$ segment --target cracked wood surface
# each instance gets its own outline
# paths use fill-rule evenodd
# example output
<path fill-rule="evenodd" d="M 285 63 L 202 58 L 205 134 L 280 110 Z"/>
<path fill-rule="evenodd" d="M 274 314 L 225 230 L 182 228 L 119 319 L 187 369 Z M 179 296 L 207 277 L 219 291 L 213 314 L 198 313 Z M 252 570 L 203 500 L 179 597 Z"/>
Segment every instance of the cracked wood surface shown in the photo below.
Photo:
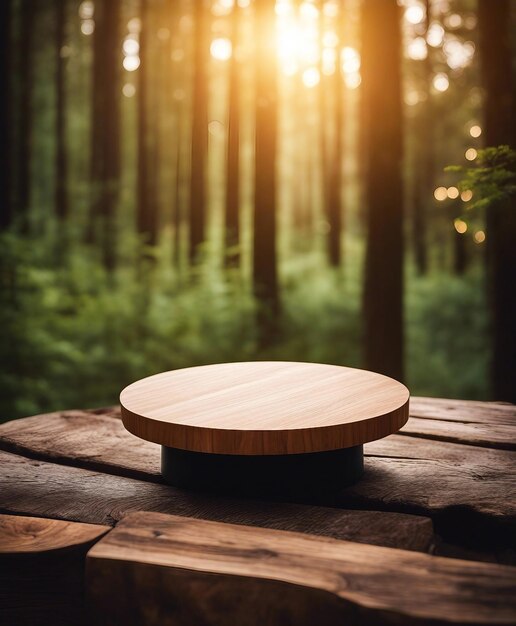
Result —
<path fill-rule="evenodd" d="M 121 568 L 122 559 L 97 559 L 96 589 L 112 598 L 111 589 L 118 584 L 149 594 L 163 626 L 172 614 L 175 623 L 227 624 L 228 605 L 236 623 L 357 624 L 389 624 L 516 623 L 512 594 L 516 569 L 475 562 L 483 559 L 513 561 L 516 538 L 516 509 L 515 460 L 516 408 L 512 405 L 423 398 L 412 398 L 409 423 L 397 434 L 365 445 L 365 478 L 330 500 L 310 504 L 237 500 L 189 492 L 163 484 L 160 474 L 160 447 L 131 436 L 122 426 L 118 407 L 58 412 L 0 424 L 0 512 L 96 524 L 116 525 L 134 549 L 138 549 L 137 532 L 120 519 L 142 510 L 158 512 L 151 522 L 159 526 L 152 538 L 161 560 L 170 545 L 178 546 L 176 532 L 189 528 L 203 545 L 201 558 L 217 550 L 218 538 L 195 524 L 224 521 L 222 533 L 230 532 L 229 544 L 224 538 L 224 563 L 248 533 L 272 533 L 259 536 L 260 550 L 251 550 L 252 561 L 233 561 L 238 572 L 228 574 L 215 564 L 213 572 L 191 564 L 176 567 L 171 561 L 156 564 L 132 553 Z M 329 541 L 331 558 L 322 565 L 319 558 L 322 544 L 312 553 L 307 544 L 294 542 L 299 548 L 295 574 L 290 568 L 289 542 L 276 531 L 299 531 L 308 542 Z M 142 624 L 142 609 L 148 625 L 150 607 L 139 604 L 140 593 L 125 593 L 123 602 L 109 605 L 132 608 L 121 621 L 107 611 L 105 624 Z M 84 623 L 81 594 L 64 607 L 71 617 L 63 623 Z M 70 579 L 76 594 L 80 580 L 67 575 L 67 560 L 55 564 L 65 586 Z M 172 539 L 163 528 L 162 514 L 179 515 Z M 9 596 L 17 611 L 23 607 L 19 588 L 12 588 Z M 416 553 L 429 551 L 472 559 L 468 562 Z M 49 611 L 60 606 L 60 597 L 49 595 Z M 192 556 L 192 537 L 186 536 L 185 545 Z M 281 541 L 277 550 L 268 550 L 270 541 Z M 334 539 L 354 542 L 335 548 Z M 260 567 L 270 568 L 263 577 L 257 574 Z M 206 604 L 195 604 L 200 593 Z M 227 523 L 254 527 L 228 527 Z"/>
<path fill-rule="evenodd" d="M 363 479 L 356 485 L 343 491 L 338 497 L 318 503 L 332 506 L 412 513 L 429 516 L 434 520 L 438 531 L 448 542 L 485 547 L 514 547 L 516 532 L 516 483 L 514 476 L 516 453 L 513 449 L 516 438 L 516 407 L 504 404 L 421 398 L 413 398 L 411 402 L 411 419 L 399 434 L 365 445 L 366 471 Z M 122 427 L 118 407 L 88 411 L 81 410 L 60 412 L 13 421 L 0 426 L 0 448 L 32 458 L 153 482 L 161 482 L 159 446 L 133 437 Z"/>
<path fill-rule="evenodd" d="M 338 625 L 342 624 L 363 625 L 511 624 L 516 618 L 516 568 L 436 557 L 418 553 L 292 533 L 194 520 L 160 514 L 136 513 L 125 517 L 116 528 L 92 548 L 87 557 L 87 583 L 93 618 L 98 626 L 128 625 L 169 626 L 181 624 L 240 625 Z M 124 602 L 113 603 L 113 593 L 123 594 Z M 139 590 L 128 595 L 127 589 Z"/>
<path fill-rule="evenodd" d="M 184 491 L 167 485 L 158 484 L 31 459 L 0 451 L 3 478 L 0 493 L 0 511 L 22 515 L 30 515 L 98 524 L 115 525 L 126 513 L 142 510 L 159 512 L 217 521 L 295 531 L 379 545 L 397 547 L 408 550 L 429 551 L 433 540 L 432 522 L 426 517 L 373 511 L 351 511 L 316 506 L 282 503 L 268 503 L 216 497 Z"/>

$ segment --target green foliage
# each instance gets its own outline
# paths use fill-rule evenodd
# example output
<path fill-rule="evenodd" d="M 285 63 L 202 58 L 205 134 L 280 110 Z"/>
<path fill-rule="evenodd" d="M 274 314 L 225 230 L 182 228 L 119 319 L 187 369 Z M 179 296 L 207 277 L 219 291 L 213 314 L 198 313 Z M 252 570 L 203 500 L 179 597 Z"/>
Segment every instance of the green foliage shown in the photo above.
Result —
<path fill-rule="evenodd" d="M 448 397 L 460 397 L 474 399 L 484 399 L 488 397 L 489 390 L 488 375 L 489 345 L 487 327 L 487 313 L 482 273 L 478 266 L 464 276 L 455 277 L 442 273 L 435 273 L 424 277 L 410 278 L 406 301 L 407 345 L 407 369 L 408 383 L 413 394 Z"/>
<path fill-rule="evenodd" d="M 136 269 L 120 269 L 114 277 L 109 277 L 89 250 L 75 247 L 64 265 L 56 268 L 51 250 L 9 234 L 0 241 L 1 295 L 0 322 L 4 331 L 0 340 L 0 359 L 5 366 L 0 376 L 0 421 L 51 410 L 92 407 L 116 403 L 121 387 L 139 378 L 164 370 L 223 361 L 270 359 L 316 361 L 361 366 L 360 268 L 361 250 L 349 246 L 349 262 L 344 273 L 327 269 L 322 255 L 314 253 L 291 258 L 282 267 L 282 313 L 281 334 L 275 346 L 260 351 L 255 336 L 255 310 L 248 283 L 238 270 L 226 273 L 213 264 L 204 264 L 192 275 L 180 275 L 159 258 Z M 480 398 L 486 397 L 486 345 L 484 292 L 479 271 L 472 271 L 465 278 L 453 279 L 443 274 L 409 279 L 407 303 L 408 384 L 414 394 Z M 134 264 L 126 263 L 123 268 L 134 268 Z"/>
<path fill-rule="evenodd" d="M 474 166 L 470 167 L 456 166 L 449 166 L 446 171 L 459 172 L 463 176 L 459 184 L 462 190 L 472 190 L 474 199 L 469 206 L 470 210 L 483 210 L 503 203 L 516 195 L 516 152 L 506 145 L 495 147 L 489 147 L 478 151 L 478 156 Z"/>

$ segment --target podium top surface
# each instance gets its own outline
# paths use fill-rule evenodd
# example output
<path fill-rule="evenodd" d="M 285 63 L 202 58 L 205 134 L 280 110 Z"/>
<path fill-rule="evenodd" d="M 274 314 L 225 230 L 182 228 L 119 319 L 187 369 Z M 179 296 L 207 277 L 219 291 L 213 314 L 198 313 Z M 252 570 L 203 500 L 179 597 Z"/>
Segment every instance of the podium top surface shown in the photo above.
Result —
<path fill-rule="evenodd" d="M 125 387 L 120 396 L 123 423 L 127 430 L 139 437 L 169 447 L 208 453 L 245 455 L 290 454 L 326 451 L 350 447 L 384 437 L 400 429 L 408 420 L 409 392 L 404 385 L 388 377 L 364 370 L 324 364 L 273 361 L 230 363 L 195 367 L 166 372 L 145 378 Z"/>

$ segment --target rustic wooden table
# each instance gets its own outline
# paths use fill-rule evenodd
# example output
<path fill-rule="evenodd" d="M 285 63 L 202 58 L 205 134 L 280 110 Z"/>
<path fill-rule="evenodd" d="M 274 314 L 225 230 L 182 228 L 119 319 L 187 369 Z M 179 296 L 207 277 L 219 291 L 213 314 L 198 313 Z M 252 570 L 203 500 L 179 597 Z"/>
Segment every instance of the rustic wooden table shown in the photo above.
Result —
<path fill-rule="evenodd" d="M 209 496 L 168 486 L 160 479 L 160 446 L 133 437 L 121 425 L 119 408 L 67 411 L 13 421 L 0 425 L 0 624 L 89 624 L 135 625 L 218 624 L 480 624 L 516 623 L 516 406 L 503 404 L 412 398 L 409 421 L 398 434 L 365 445 L 365 475 L 359 483 L 319 502 L 266 502 Z"/>

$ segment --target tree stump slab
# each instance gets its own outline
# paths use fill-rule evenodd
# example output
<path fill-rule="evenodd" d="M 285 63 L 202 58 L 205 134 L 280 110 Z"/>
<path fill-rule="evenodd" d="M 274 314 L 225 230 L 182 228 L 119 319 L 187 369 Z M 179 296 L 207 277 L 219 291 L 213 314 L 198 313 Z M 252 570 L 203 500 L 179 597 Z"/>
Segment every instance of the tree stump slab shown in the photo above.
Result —
<path fill-rule="evenodd" d="M 266 576 L 207 571 L 190 564 L 185 568 L 171 562 L 148 563 L 140 554 L 123 574 L 118 569 L 118 560 L 102 560 L 99 581 L 109 571 L 114 585 L 129 580 L 159 601 L 165 578 L 184 590 L 186 602 L 177 604 L 177 624 L 217 624 L 218 599 L 223 597 L 243 625 L 243 615 L 231 602 L 249 593 L 248 616 L 261 615 L 263 623 L 299 623 L 314 611 L 348 623 L 505 623 L 516 623 L 505 599 L 512 570 L 508 565 L 497 571 L 499 563 L 514 564 L 516 536 L 516 494 L 515 473 L 516 409 L 513 405 L 412 397 L 409 420 L 398 433 L 365 444 L 365 472 L 361 481 L 334 494 L 316 495 L 308 500 L 285 497 L 274 500 L 222 497 L 166 485 L 160 471 L 160 445 L 133 436 L 123 426 L 119 407 L 64 411 L 17 420 L 0 425 L 0 460 L 1 466 L 0 513 L 41 519 L 52 524 L 32 543 L 33 532 L 20 531 L 16 558 L 20 562 L 24 542 L 32 560 L 45 535 L 50 542 L 41 553 L 60 559 L 77 549 L 83 559 L 87 544 L 85 536 L 75 547 L 52 548 L 53 536 L 69 543 L 67 523 L 92 524 L 99 536 L 135 512 L 147 511 L 166 516 L 179 516 L 189 522 L 173 522 L 174 533 L 205 522 L 246 526 L 257 532 L 296 532 L 311 540 L 346 541 L 347 550 L 355 553 L 355 546 L 396 552 L 396 571 L 391 572 L 389 586 L 395 606 L 391 611 L 384 596 L 380 607 L 370 603 L 367 595 L 359 598 L 326 589 L 320 578 L 307 584 L 269 571 Z M 374 581 L 387 579 L 387 571 L 351 569 L 338 574 L 347 590 L 361 589 L 367 579 L 377 592 Z M 425 587 L 427 594 L 435 592 L 439 607 L 456 607 L 419 615 L 417 605 L 430 596 L 422 594 Z M 31 573 L 23 572 L 18 588 L 4 587 L 18 604 Z M 261 549 L 255 556 L 268 559 L 269 535 L 260 535 Z M 190 589 L 201 590 L 205 604 L 196 612 Z M 0 523 L 0 537 L 6 546 L 16 534 Z M 120 527 L 132 545 L 138 547 L 137 530 Z M 173 613 L 170 603 L 161 615 L 164 625 Z M 468 592 L 463 582 L 466 575 L 473 581 L 474 594 Z M 164 543 L 176 558 L 174 541 L 167 539 Z M 473 594 L 482 606 L 475 617 Z M 423 556 L 416 569 L 410 555 Z M 420 578 L 424 572 L 434 573 L 428 580 Z M 380 566 L 379 552 L 371 566 Z M 436 555 L 456 556 L 461 559 L 444 559 Z M 214 611 L 212 621 L 206 617 L 208 609 Z M 126 602 L 136 601 L 134 592 Z M 56 533 L 56 523 L 65 525 Z M 494 617 L 488 622 L 488 607 Z M 82 623 L 80 617 L 67 623 Z M 462 618 L 457 607 L 465 607 Z M 9 624 L 17 623 L 10 613 Z M 161 531 L 157 524 L 155 541 Z"/>
<path fill-rule="evenodd" d="M 110 528 L 106 526 L 31 517 L 0 515 L 0 623 L 9 626 L 41 625 L 64 626 L 88 624 L 85 616 L 84 573 L 86 554 L 90 547 L 104 535 Z"/>

